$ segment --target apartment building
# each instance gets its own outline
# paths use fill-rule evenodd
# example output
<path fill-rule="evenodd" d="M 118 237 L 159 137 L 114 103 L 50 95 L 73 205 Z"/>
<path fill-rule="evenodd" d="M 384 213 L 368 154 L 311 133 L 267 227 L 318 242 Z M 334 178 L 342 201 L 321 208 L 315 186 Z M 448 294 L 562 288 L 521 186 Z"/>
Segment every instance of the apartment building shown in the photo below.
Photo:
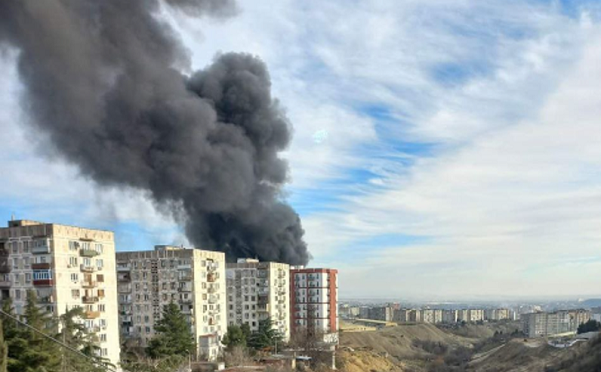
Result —
<path fill-rule="evenodd" d="M 154 326 L 161 316 L 163 307 L 173 302 L 177 304 L 187 319 L 198 346 L 198 357 L 213 360 L 220 354 L 220 341 L 226 330 L 226 317 L 225 253 L 221 252 L 209 251 L 164 245 L 160 245 L 151 251 L 120 252 L 116 255 L 117 265 L 118 295 L 120 328 L 122 340 L 144 348 L 154 335 Z"/>
<path fill-rule="evenodd" d="M 338 287 L 337 270 L 333 269 L 310 269 L 300 266 L 290 268 L 291 314 L 291 322 L 292 332 L 305 328 L 312 329 L 324 333 L 324 341 L 331 343 L 338 343 L 338 337 L 339 322 L 338 311 Z"/>
<path fill-rule="evenodd" d="M 484 310 L 482 309 L 469 309 L 468 312 L 468 318 L 467 322 L 473 323 L 478 322 L 480 322 L 484 320 Z"/>
<path fill-rule="evenodd" d="M 421 321 L 425 323 L 434 323 L 434 310 L 430 309 L 422 309 L 421 311 L 420 309 L 421 315 Z"/>
<path fill-rule="evenodd" d="M 0 228 L 0 295 L 2 299 L 11 297 L 17 314 L 23 314 L 28 290 L 35 290 L 41 306 L 56 316 L 64 314 L 66 310 L 78 307 L 85 308 L 85 317 L 82 321 L 88 330 L 97 334 L 99 342 L 99 354 L 118 366 L 120 355 L 115 266 L 115 249 L 113 232 L 65 225 L 24 220 L 9 221 L 7 228 Z"/>
<path fill-rule="evenodd" d="M 485 312 L 485 319 L 489 321 L 498 321 L 503 320 L 510 319 L 510 314 L 509 309 L 486 309 Z"/>
<path fill-rule="evenodd" d="M 521 315 L 522 324 L 522 328 L 527 337 L 541 337 L 552 336 L 576 333 L 579 325 L 586 322 L 590 319 L 590 312 L 585 310 L 561 310 L 553 312 L 540 312 L 524 314 Z"/>
<path fill-rule="evenodd" d="M 443 311 L 442 318 L 442 322 L 444 323 L 448 323 L 450 324 L 459 322 L 458 321 L 458 311 L 453 309 L 446 309 L 444 310 Z"/>
<path fill-rule="evenodd" d="M 369 307 L 368 318 L 369 319 L 384 321 L 389 322 L 393 321 L 394 315 L 394 310 L 392 306 L 379 306 L 370 308 Z"/>
<path fill-rule="evenodd" d="M 260 321 L 270 318 L 274 327 L 283 335 L 285 342 L 290 339 L 290 268 L 288 264 L 271 262 L 261 262 L 255 259 L 238 259 L 237 263 L 226 263 L 227 304 L 228 325 L 240 325 L 247 323 L 252 331 L 258 330 Z"/>

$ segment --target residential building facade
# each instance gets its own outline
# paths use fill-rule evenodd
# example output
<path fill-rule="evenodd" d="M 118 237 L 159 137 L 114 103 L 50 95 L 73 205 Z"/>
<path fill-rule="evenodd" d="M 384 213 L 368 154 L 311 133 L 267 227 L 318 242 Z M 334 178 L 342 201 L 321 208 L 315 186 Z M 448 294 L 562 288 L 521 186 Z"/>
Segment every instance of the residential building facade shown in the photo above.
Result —
<path fill-rule="evenodd" d="M 338 272 L 334 269 L 311 268 L 297 267 L 292 267 L 290 271 L 291 313 L 291 321 L 292 333 L 303 328 L 318 331 L 324 335 L 324 341 L 331 343 L 338 343 L 338 337 L 339 322 L 338 311 Z"/>
<path fill-rule="evenodd" d="M 220 340 L 227 330 L 225 266 L 225 253 L 219 252 L 162 245 L 151 251 L 121 252 L 117 253 L 118 300 L 119 306 L 121 336 L 123 340 L 136 346 L 145 347 L 155 333 L 154 328 L 161 316 L 164 306 L 173 303 L 177 304 L 187 320 L 198 347 L 198 357 L 213 360 L 219 355 L 221 348 Z"/>
<path fill-rule="evenodd" d="M 85 317 L 81 320 L 89 331 L 96 333 L 98 339 L 99 355 L 108 359 L 112 364 L 119 365 L 120 351 L 115 268 L 115 249 L 113 232 L 65 225 L 24 220 L 9 221 L 7 228 L 0 228 L 0 295 L 2 299 L 10 297 L 17 314 L 22 314 L 29 290 L 35 291 L 41 307 L 56 316 L 64 314 L 67 309 L 78 307 L 85 309 Z"/>
<path fill-rule="evenodd" d="M 590 318 L 590 312 L 585 310 L 562 310 L 553 312 L 541 312 L 521 314 L 522 325 L 522 329 L 525 335 L 532 338 L 572 334 L 576 333 L 579 325 L 587 322 Z"/>
<path fill-rule="evenodd" d="M 288 341 L 290 337 L 290 268 L 288 264 L 271 262 L 260 262 L 255 259 L 238 259 L 237 263 L 226 263 L 226 272 L 228 325 L 241 325 L 245 323 L 250 326 L 251 331 L 259 330 L 259 322 L 270 317 L 273 327 L 283 335 L 284 341 Z"/>

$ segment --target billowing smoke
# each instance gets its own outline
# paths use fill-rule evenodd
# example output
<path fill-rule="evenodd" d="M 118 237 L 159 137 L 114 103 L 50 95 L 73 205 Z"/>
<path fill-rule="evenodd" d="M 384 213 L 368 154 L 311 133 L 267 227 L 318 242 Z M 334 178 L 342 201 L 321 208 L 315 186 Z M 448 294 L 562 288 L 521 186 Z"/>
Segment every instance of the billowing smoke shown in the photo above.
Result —
<path fill-rule="evenodd" d="M 288 146 L 291 135 L 289 124 L 278 103 L 270 94 L 270 78 L 265 66 L 258 58 L 244 54 L 226 54 L 218 56 L 210 66 L 189 76 L 183 74 L 189 62 L 187 54 L 173 30 L 157 16 L 161 4 L 157 0 L 0 0 L 0 44 L 18 48 L 18 71 L 27 91 L 21 102 L 38 127 L 49 139 L 49 145 L 101 186 L 125 186 L 147 191 L 157 205 L 180 217 L 188 237 L 197 247 L 225 251 L 229 258 L 250 257 L 299 264 L 305 264 L 309 258 L 299 218 L 292 208 L 281 200 L 281 189 L 287 178 L 287 164 L 277 154 Z M 227 16 L 235 12 L 234 4 L 228 0 L 167 0 L 164 5 L 198 16 Z"/>

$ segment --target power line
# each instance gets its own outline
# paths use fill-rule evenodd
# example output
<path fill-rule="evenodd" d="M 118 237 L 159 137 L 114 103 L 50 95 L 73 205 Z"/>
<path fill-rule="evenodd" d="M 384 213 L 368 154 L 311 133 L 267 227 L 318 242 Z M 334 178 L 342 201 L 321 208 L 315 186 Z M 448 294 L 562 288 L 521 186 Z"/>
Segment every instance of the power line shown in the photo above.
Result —
<path fill-rule="evenodd" d="M 66 349 L 84 358 L 94 365 L 98 367 L 99 365 L 93 358 L 70 346 L 52 337 L 30 325 L 22 321 L 16 317 L 0 309 L 0 314 L 1 314 L 13 320 L 38 334 L 39 334 Z M 100 365 L 101 369 L 103 367 L 107 370 L 111 372 L 117 372 L 113 369 L 112 369 L 105 365 Z"/>

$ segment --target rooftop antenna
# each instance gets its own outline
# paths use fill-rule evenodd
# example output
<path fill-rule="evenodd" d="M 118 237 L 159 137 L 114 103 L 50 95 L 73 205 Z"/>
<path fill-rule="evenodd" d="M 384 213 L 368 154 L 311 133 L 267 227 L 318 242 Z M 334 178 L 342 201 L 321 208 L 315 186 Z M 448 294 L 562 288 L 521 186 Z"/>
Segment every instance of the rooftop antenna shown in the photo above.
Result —
<path fill-rule="evenodd" d="M 16 213 L 12 212 L 11 217 L 11 221 L 14 221 L 15 219 L 15 214 Z"/>

